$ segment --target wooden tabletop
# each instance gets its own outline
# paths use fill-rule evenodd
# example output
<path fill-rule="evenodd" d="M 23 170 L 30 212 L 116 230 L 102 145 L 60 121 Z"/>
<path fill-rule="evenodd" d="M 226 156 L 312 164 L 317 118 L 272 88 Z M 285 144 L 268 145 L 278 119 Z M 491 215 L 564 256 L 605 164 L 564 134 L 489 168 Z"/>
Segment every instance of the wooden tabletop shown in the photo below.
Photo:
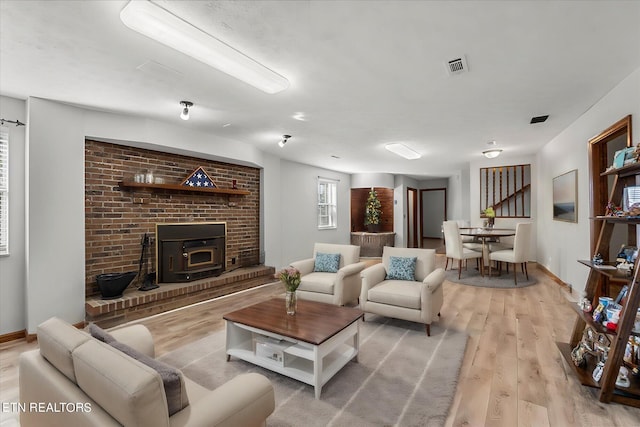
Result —
<path fill-rule="evenodd" d="M 285 298 L 274 298 L 233 312 L 223 315 L 225 320 L 242 324 L 302 341 L 315 345 L 319 345 L 333 336 L 363 316 L 364 312 L 356 308 L 334 306 L 329 304 L 298 299 L 296 315 L 286 315 Z"/>

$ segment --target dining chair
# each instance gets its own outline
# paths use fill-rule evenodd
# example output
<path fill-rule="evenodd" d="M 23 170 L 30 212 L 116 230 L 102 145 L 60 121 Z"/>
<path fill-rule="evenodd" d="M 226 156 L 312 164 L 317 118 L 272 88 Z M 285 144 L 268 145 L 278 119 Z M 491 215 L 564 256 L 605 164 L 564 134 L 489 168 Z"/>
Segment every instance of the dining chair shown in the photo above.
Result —
<path fill-rule="evenodd" d="M 514 282 L 517 287 L 517 270 L 516 265 L 520 263 L 522 272 L 524 273 L 527 280 L 528 280 L 528 276 L 527 263 L 529 255 L 529 250 L 531 238 L 531 223 L 517 223 L 512 249 L 508 249 L 493 251 L 489 253 L 489 273 L 491 276 L 492 266 L 492 261 L 498 262 L 500 271 L 501 271 L 501 262 L 507 262 L 507 273 L 508 271 L 508 263 L 514 264 Z"/>
<path fill-rule="evenodd" d="M 465 267 L 467 259 L 476 259 L 477 264 L 482 276 L 483 270 L 480 265 L 479 260 L 483 257 L 482 252 L 480 252 L 465 248 L 463 245 L 462 236 L 460 235 L 459 228 L 457 221 L 444 221 L 443 226 L 445 238 L 446 258 L 445 270 L 447 270 L 449 259 L 452 259 L 452 266 L 453 264 L 453 260 L 458 260 L 458 279 L 460 279 L 463 259 L 465 262 Z"/>

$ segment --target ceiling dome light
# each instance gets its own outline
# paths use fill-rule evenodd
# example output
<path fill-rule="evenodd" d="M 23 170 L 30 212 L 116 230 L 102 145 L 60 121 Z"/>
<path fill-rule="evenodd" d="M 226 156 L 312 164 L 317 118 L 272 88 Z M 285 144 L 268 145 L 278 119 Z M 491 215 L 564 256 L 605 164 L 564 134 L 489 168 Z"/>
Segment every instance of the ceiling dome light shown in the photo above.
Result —
<path fill-rule="evenodd" d="M 399 143 L 391 143 L 384 146 L 389 151 L 395 154 L 410 160 L 417 159 L 421 157 L 421 155 L 415 151 L 403 144 Z"/>
<path fill-rule="evenodd" d="M 487 158 L 491 159 L 495 158 L 499 156 L 503 150 L 501 149 L 491 149 L 489 150 L 483 151 L 482 154 Z"/>
<path fill-rule="evenodd" d="M 180 105 L 184 107 L 181 112 L 180 117 L 183 120 L 189 120 L 189 108 L 193 106 L 193 103 L 188 101 L 182 101 L 181 100 Z"/>
<path fill-rule="evenodd" d="M 291 138 L 291 135 L 283 135 L 283 139 L 281 141 L 280 140 L 278 144 L 282 149 L 288 141 L 289 138 Z"/>

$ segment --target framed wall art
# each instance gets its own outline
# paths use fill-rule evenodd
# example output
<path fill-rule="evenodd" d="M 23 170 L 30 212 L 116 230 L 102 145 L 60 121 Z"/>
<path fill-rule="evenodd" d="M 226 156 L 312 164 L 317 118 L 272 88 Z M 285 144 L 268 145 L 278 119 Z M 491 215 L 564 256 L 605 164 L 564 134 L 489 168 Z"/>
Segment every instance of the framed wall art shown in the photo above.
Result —
<path fill-rule="evenodd" d="M 559 176 L 553 178 L 552 188 L 553 214 L 553 220 L 578 223 L 577 199 L 578 195 L 577 190 L 577 168 Z"/>

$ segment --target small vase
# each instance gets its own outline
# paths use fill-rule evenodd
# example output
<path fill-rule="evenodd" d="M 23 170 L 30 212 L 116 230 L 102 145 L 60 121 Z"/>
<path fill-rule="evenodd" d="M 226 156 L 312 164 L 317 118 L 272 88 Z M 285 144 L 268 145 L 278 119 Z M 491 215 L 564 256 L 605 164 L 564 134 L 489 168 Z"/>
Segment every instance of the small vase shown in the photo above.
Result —
<path fill-rule="evenodd" d="M 285 303 L 286 311 L 288 315 L 295 315 L 297 306 L 297 299 L 296 292 L 294 291 L 286 291 L 285 299 Z"/>

